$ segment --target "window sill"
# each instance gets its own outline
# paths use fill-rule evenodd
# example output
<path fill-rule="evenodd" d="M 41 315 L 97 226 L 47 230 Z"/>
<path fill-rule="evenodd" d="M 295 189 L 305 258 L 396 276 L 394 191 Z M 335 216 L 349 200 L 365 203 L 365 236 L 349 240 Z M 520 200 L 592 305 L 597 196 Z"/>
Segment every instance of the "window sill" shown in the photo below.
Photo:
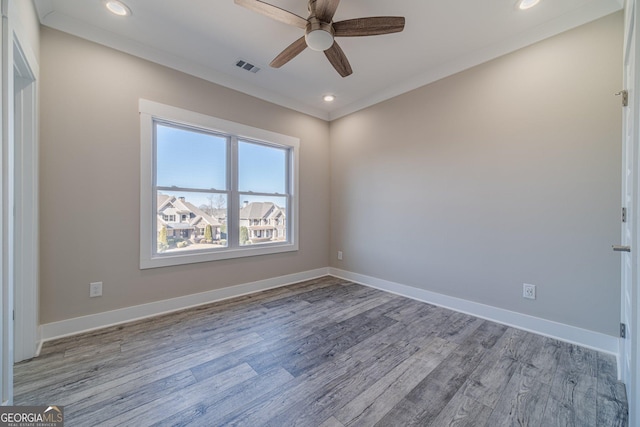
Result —
<path fill-rule="evenodd" d="M 274 243 L 276 244 L 262 245 L 258 247 L 246 247 L 231 249 L 224 249 L 217 251 L 198 252 L 194 251 L 190 253 L 170 253 L 150 256 L 141 254 L 140 263 L 140 269 L 147 269 L 172 266 L 232 259 L 298 251 L 298 245 L 291 243 Z"/>

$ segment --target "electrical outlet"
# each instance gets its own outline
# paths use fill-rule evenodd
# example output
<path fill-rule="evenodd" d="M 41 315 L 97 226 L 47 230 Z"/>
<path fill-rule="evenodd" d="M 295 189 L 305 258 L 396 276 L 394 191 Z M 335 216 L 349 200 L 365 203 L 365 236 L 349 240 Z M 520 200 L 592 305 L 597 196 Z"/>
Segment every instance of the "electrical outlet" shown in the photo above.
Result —
<path fill-rule="evenodd" d="M 90 283 L 90 291 L 89 296 L 92 297 L 98 297 L 102 296 L 102 289 L 103 283 L 101 282 L 94 282 Z"/>
<path fill-rule="evenodd" d="M 536 286 L 532 284 L 523 283 L 523 298 L 530 299 L 536 299 Z"/>
<path fill-rule="evenodd" d="M 337 255 L 337 259 L 340 260 L 344 259 L 343 258 L 343 254 L 342 251 L 338 251 Z"/>

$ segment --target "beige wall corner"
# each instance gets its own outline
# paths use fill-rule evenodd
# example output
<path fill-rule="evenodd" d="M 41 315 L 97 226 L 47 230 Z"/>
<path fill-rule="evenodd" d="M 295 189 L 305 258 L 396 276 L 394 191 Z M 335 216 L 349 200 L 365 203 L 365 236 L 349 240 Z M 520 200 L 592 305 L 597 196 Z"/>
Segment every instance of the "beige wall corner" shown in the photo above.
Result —
<path fill-rule="evenodd" d="M 336 268 L 614 336 L 618 328 L 620 304 L 620 257 L 610 249 L 620 236 L 621 116 L 620 100 L 613 95 L 622 85 L 622 13 L 617 13 L 332 122 L 330 128 L 331 152 L 331 266 Z M 537 300 L 522 299 L 522 283 L 537 284 Z M 343 260 L 336 259 L 337 251 L 342 251 Z"/>
<path fill-rule="evenodd" d="M 41 238 L 41 323 L 49 323 L 169 299 L 326 267 L 328 263 L 329 241 L 329 155 L 328 124 L 324 121 L 296 112 L 58 31 L 43 27 L 41 37 L 42 80 L 41 85 Z M 146 270 L 139 270 L 140 136 L 138 105 L 139 97 L 228 120 L 300 138 L 300 248 L 298 252 Z M 103 297 L 88 299 L 89 282 L 103 281 Z"/>

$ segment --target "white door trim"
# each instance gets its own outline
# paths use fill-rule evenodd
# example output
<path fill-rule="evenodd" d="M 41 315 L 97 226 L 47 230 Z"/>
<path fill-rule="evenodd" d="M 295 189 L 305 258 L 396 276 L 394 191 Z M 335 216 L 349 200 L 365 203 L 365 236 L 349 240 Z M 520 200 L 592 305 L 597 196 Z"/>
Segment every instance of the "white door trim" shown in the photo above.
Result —
<path fill-rule="evenodd" d="M 626 338 L 619 338 L 619 362 L 618 367 L 619 377 L 626 385 L 629 408 L 629 426 L 640 426 L 638 402 L 640 395 L 638 380 L 639 356 L 640 347 L 639 338 L 640 322 L 638 315 L 640 300 L 638 285 L 640 281 L 640 192 L 640 79 L 638 75 L 640 68 L 640 30 L 638 26 L 640 19 L 639 5 L 636 0 L 625 0 L 624 34 L 623 89 L 628 90 L 628 105 L 623 110 L 622 204 L 628 209 L 627 221 L 622 223 L 621 232 L 621 244 L 631 247 L 631 252 L 621 254 L 621 323 L 626 324 Z"/>
<path fill-rule="evenodd" d="M 37 91 L 33 83 L 16 91 L 14 87 L 16 75 L 36 80 L 39 73 L 37 59 L 19 20 L 16 0 L 0 0 L 1 21 L 0 26 L 1 47 L 0 62 L 0 132 L 1 138 L 0 161 L 2 168 L 0 175 L 0 366 L 0 404 L 5 405 L 13 404 L 13 367 L 15 352 L 14 335 L 18 335 L 21 349 L 24 342 L 26 349 L 34 353 L 37 342 L 26 343 L 37 339 L 38 325 L 31 320 L 25 322 L 19 334 L 15 334 L 14 318 L 16 278 L 31 283 L 25 288 L 21 288 L 21 311 L 26 311 L 32 316 L 38 312 L 37 265 L 37 167 L 37 109 Z M 31 142 L 27 148 L 15 142 L 15 93 L 20 93 L 21 99 L 18 104 L 25 107 L 25 100 L 32 112 L 30 120 L 21 127 L 20 141 L 27 139 Z M 20 229 L 16 234 L 16 199 L 22 206 L 20 214 L 27 215 L 19 221 Z M 16 238 L 24 239 L 19 256 L 15 254 Z M 16 192 L 16 172 L 20 175 L 21 184 Z M 17 115 L 23 124 L 24 116 Z M 16 168 L 16 158 L 21 161 Z M 16 157 L 16 147 L 20 152 Z M 16 266 L 16 259 L 21 263 Z"/>
<path fill-rule="evenodd" d="M 11 404 L 13 400 L 13 335 L 14 281 L 13 270 L 14 266 L 13 253 L 13 210 L 14 206 L 13 187 L 13 164 L 14 160 L 13 131 L 13 113 L 12 109 L 13 101 L 13 74 L 12 59 L 13 43 L 8 21 L 8 12 L 10 0 L 2 0 L 1 7 L 2 18 L 1 31 L 2 42 L 1 67 L 1 90 L 2 164 L 2 183 L 1 187 L 2 217 L 1 225 L 2 231 L 1 239 L 2 253 L 1 261 L 2 275 L 2 290 L 1 295 L 2 299 L 0 320 L 2 333 L 0 357 L 0 363 L 2 371 L 0 389 L 1 404 Z"/>
<path fill-rule="evenodd" d="M 39 342 L 38 329 L 39 318 L 38 313 L 38 261 L 38 163 L 37 159 L 38 147 L 37 140 L 36 93 L 36 80 L 27 58 L 22 49 L 18 35 L 14 34 L 14 99 L 15 193 L 15 244 L 14 251 L 15 307 L 14 362 L 25 360 L 36 356 Z"/>

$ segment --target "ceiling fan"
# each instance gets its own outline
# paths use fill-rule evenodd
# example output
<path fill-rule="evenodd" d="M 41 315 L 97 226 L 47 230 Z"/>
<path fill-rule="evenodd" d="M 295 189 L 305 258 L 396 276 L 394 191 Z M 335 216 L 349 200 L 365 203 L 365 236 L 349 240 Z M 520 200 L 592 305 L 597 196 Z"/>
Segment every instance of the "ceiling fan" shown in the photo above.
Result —
<path fill-rule="evenodd" d="M 288 11 L 259 0 L 234 0 L 236 4 L 282 22 L 305 30 L 305 35 L 291 44 L 278 55 L 269 65 L 275 68 L 279 68 L 301 53 L 307 47 L 316 51 L 323 51 L 331 64 L 342 77 L 347 77 L 353 72 L 345 54 L 334 39 L 336 37 L 347 37 L 379 35 L 400 32 L 404 30 L 405 18 L 389 16 L 359 18 L 333 22 L 333 17 L 339 4 L 340 0 L 309 0 L 308 7 L 309 17 L 305 19 Z"/>

